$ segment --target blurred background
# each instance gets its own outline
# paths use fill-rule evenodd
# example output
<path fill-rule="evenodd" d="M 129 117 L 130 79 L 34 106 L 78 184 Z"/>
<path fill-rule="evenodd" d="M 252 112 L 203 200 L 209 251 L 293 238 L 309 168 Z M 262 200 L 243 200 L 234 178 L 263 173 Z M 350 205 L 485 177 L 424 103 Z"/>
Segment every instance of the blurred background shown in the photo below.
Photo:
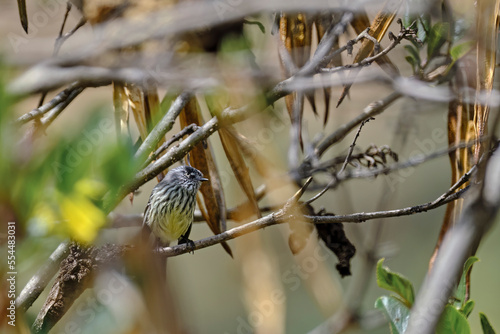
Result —
<path fill-rule="evenodd" d="M 418 290 L 426 274 L 445 211 L 444 206 L 429 212 L 389 219 L 344 224 L 347 235 L 358 251 L 352 262 L 352 276 L 341 278 L 335 268 L 338 260 L 313 233 L 301 253 L 293 255 L 288 246 L 289 228 L 287 224 L 269 227 L 229 241 L 234 255 L 233 260 L 217 245 L 168 259 L 169 282 L 182 324 L 187 333 L 308 333 L 346 305 L 359 305 L 364 316 L 360 326 L 350 327 L 345 333 L 388 333 L 390 329 L 374 306 L 376 298 L 388 292 L 377 287 L 375 273 L 367 268 L 364 252 L 377 238 L 375 258 L 385 257 L 387 266 L 409 278 Z M 369 179 L 350 180 L 321 197 L 313 206 L 337 214 L 393 209 L 431 202 L 450 187 L 450 163 L 445 155 L 416 167 Z M 401 98 L 364 127 L 357 142 L 357 147 L 363 149 L 374 143 L 378 147 L 387 145 L 398 154 L 400 161 L 447 147 L 447 103 L 419 101 L 413 98 Z M 144 304 L 130 278 L 122 271 L 110 269 L 97 277 L 94 288 L 86 291 L 53 329 L 53 333 L 140 333 Z M 64 1 L 34 1 L 26 3 L 33 30 L 27 35 L 21 26 L 16 1 L 0 0 L 0 50 L 5 80 L 9 83 L 40 61 L 50 59 L 66 8 Z M 61 143 L 68 142 L 87 127 L 107 119 L 113 122 L 113 88 L 109 86 L 85 89 L 38 139 L 34 148 L 46 153 Z M 477 311 L 487 314 L 494 327 L 499 329 L 500 269 L 498 265 L 500 229 L 496 223 L 481 244 L 477 254 L 480 260 L 472 271 L 472 297 L 477 304 L 469 319 L 473 333 L 481 332 Z M 272 162 L 274 174 L 286 178 L 290 124 L 284 98 L 274 104 L 274 114 L 262 113 L 236 125 L 237 131 L 249 138 L 263 157 Z M 391 93 L 390 86 L 369 80 L 355 84 L 343 104 L 335 109 L 335 103 L 342 90 L 342 86 L 332 87 L 329 122 L 324 126 L 322 117 L 314 116 L 309 103 L 305 102 L 303 126 L 311 138 L 321 132 L 330 133 L 362 112 L 365 107 Z M 64 238 L 64 233 L 46 233 L 29 216 L 17 240 L 17 288 L 19 292 Z M 256 25 L 245 25 L 242 32 L 248 39 L 257 64 L 273 78 L 282 78 L 276 36 L 271 35 L 272 15 L 259 15 L 254 18 L 266 28 L 263 34 Z M 229 209 L 247 200 L 225 156 L 218 135 L 209 138 L 214 152 Z M 157 179 L 153 179 L 139 189 L 132 200 L 127 196 L 113 212 L 124 215 L 141 214 Z M 282 205 L 298 188 L 289 181 L 284 181 L 260 202 L 264 205 Z M 33 94 L 15 101 L 11 108 L 14 119 L 37 107 L 41 95 Z M 92 25 L 86 24 L 64 43 L 60 51 L 62 57 L 93 33 Z M 116 242 L 127 240 L 132 228 L 102 229 L 97 242 Z M 403 48 L 396 48 L 388 55 L 404 76 L 412 74 Z M 325 158 L 345 155 L 354 137 L 354 131 L 326 153 Z M 20 321 L 29 325 L 33 322 L 47 295 L 47 288 Z M 210 236 L 212 232 L 203 221 L 193 225 L 191 239 L 196 240 Z M 74 27 L 82 15 L 74 8 L 69 14 L 66 27 Z M 250 168 L 253 186 L 270 182 Z M 340 38 L 340 46 L 355 37 L 355 33 L 350 30 Z M 40 181 L 51 169 L 38 175 L 34 166 L 32 182 Z M 4 175 L 0 178 L 15 184 L 18 175 Z M 106 143 L 117 138 L 113 128 L 105 136 Z M 203 117 L 209 119 L 208 107 L 201 105 Z M 370 69 L 382 76 L 386 74 L 373 64 Z M 317 194 L 317 189 L 304 194 L 305 200 Z M 177 122 L 167 137 L 178 132 L 180 128 Z M 353 57 L 343 54 L 344 63 L 352 62 Z M 38 193 L 53 197 L 53 192 L 48 189 Z M 18 139 L 30 126 L 26 125 L 19 130 Z M 224 58 L 218 58 L 216 66 L 224 67 Z M 234 81 L 236 88 L 244 88 L 246 83 Z M 58 90 L 48 93 L 46 102 L 57 94 Z M 230 85 L 233 80 L 226 71 L 226 84 Z M 394 23 L 389 30 L 398 33 L 399 27 Z M 138 129 L 131 125 L 130 133 L 138 135 Z M 228 229 L 238 225 L 234 221 L 228 221 Z M 320 101 L 316 107 L 322 111 L 325 106 Z M 243 61 L 235 56 L 230 62 Z M 389 43 L 385 37 L 381 47 Z M 369 11 L 370 19 L 376 14 Z M 21 167 L 20 175 L 27 170 Z"/>

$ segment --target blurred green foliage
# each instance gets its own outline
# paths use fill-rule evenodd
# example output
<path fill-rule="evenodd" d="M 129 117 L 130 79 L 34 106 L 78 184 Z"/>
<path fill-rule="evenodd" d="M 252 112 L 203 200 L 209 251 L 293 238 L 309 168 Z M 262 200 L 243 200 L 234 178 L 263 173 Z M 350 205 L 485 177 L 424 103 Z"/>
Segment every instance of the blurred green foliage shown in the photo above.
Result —
<path fill-rule="evenodd" d="M 0 148 L 2 155 L 0 162 L 0 200 L 3 210 L 7 210 L 22 229 L 32 235 L 41 236 L 56 235 L 90 244 L 106 221 L 107 212 L 103 210 L 102 198 L 105 193 L 116 194 L 119 188 L 131 180 L 139 167 L 133 158 L 133 150 L 126 140 L 116 140 L 112 118 L 99 109 L 89 110 L 92 116 L 83 126 L 69 130 L 60 135 L 51 134 L 46 136 L 29 135 L 30 128 L 15 126 L 13 110 L 14 98 L 5 92 L 5 76 L 0 79 Z"/>

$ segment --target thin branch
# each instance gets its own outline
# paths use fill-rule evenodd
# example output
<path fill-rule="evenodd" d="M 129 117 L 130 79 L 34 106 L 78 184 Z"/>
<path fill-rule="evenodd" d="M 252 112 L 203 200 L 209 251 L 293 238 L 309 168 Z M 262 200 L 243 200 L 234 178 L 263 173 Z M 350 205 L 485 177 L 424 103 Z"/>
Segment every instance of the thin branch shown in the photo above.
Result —
<path fill-rule="evenodd" d="M 331 68 L 322 68 L 321 71 L 325 73 L 333 73 L 346 70 L 360 67 L 364 67 L 369 65 L 378 59 L 389 53 L 392 50 L 404 39 L 408 38 L 409 35 L 413 35 L 413 32 L 406 30 L 400 32 L 397 36 L 392 35 L 393 37 L 391 42 L 385 49 L 380 52 L 374 54 L 373 56 L 365 58 L 359 62 L 351 64 L 347 64 L 342 66 Z M 368 34 L 362 36 L 363 32 L 360 36 L 370 39 L 372 42 L 376 42 L 379 46 L 378 41 Z"/>
<path fill-rule="evenodd" d="M 395 164 L 381 168 L 346 172 L 342 174 L 338 173 L 334 175 L 334 177 L 326 186 L 322 186 L 323 190 L 305 203 L 310 203 L 317 199 L 321 193 L 321 195 L 328 190 L 336 187 L 341 183 L 349 179 L 372 178 L 382 174 L 386 175 L 395 171 L 416 166 L 431 160 L 447 154 L 453 150 L 472 147 L 475 143 L 471 142 L 469 143 L 462 143 L 449 147 L 444 148 L 426 156 L 415 156 L 404 162 Z M 446 193 L 436 200 L 442 200 L 463 184 L 468 181 L 470 175 L 476 171 L 475 165 L 471 170 L 462 176 L 452 188 L 450 188 L 449 193 Z"/>
<path fill-rule="evenodd" d="M 14 123 L 18 125 L 24 124 L 32 120 L 40 117 L 68 99 L 72 92 L 81 87 L 81 82 L 75 82 L 55 96 L 55 97 L 45 104 L 19 117 Z"/>
<path fill-rule="evenodd" d="M 41 119 L 41 122 L 44 127 L 45 128 L 49 126 L 59 115 L 84 89 L 86 87 L 78 87 L 69 93 L 65 100 L 64 100 L 52 109 L 50 111 L 45 117 Z"/>
<path fill-rule="evenodd" d="M 80 28 L 84 25 L 85 25 L 87 21 L 83 16 L 73 29 L 63 35 L 62 34 L 62 30 L 64 26 L 64 24 L 61 28 L 60 34 L 59 35 L 57 39 L 56 39 L 54 52 L 57 54 L 62 46 L 63 43 L 69 38 Z M 65 19 L 66 21 L 67 13 L 66 15 Z M 69 1 L 68 4 L 70 4 Z"/>
<path fill-rule="evenodd" d="M 334 184 L 338 183 L 338 179 L 337 176 L 343 173 L 347 166 L 350 160 L 360 133 L 364 125 L 375 118 L 371 117 L 364 120 L 359 126 L 358 130 L 355 135 L 351 145 L 349 147 L 349 151 L 348 151 L 341 168 L 337 175 L 336 174 L 333 178 L 320 192 L 305 202 L 305 204 L 310 204 L 325 194 Z"/>
<path fill-rule="evenodd" d="M 193 123 L 185 127 L 179 132 L 173 136 L 159 147 L 155 152 L 150 155 L 144 163 L 143 165 L 144 167 L 148 165 L 159 156 L 171 145 L 175 142 L 181 140 L 185 135 L 190 134 L 197 130 L 199 127 L 198 125 Z"/>
<path fill-rule="evenodd" d="M 371 117 L 367 119 L 363 121 L 362 121 L 356 133 L 352 143 L 350 146 L 344 162 L 339 172 L 339 174 L 343 173 L 348 164 L 353 152 L 357 140 L 364 125 L 371 120 L 375 120 L 373 119 L 375 118 Z"/>
<path fill-rule="evenodd" d="M 72 3 L 68 1 L 66 5 L 66 10 L 60 30 L 58 36 L 55 41 L 54 46 L 52 57 L 56 57 L 58 55 L 63 43 L 71 36 L 82 26 L 86 23 L 86 20 L 83 16 L 80 21 L 71 31 L 67 33 L 63 36 L 64 27 L 65 27 L 67 19 L 72 7 Z M 49 89 L 43 91 L 38 104 L 38 108 L 42 105 L 48 93 Z"/>
<path fill-rule="evenodd" d="M 468 172 L 463 175 L 462 176 L 447 192 L 443 194 L 433 202 L 433 204 L 437 204 L 441 202 L 447 198 L 450 195 L 467 182 L 468 182 L 472 174 L 474 174 L 477 170 L 477 165 L 474 165 Z"/>
<path fill-rule="evenodd" d="M 431 202 L 415 206 L 393 210 L 364 213 L 359 213 L 344 215 L 320 216 L 310 216 L 306 215 L 301 218 L 315 224 L 322 223 L 358 223 L 374 219 L 394 217 L 405 216 L 428 211 L 460 198 L 465 191 L 469 188 L 465 188 L 447 197 L 445 200 L 438 203 Z M 285 211 L 281 210 L 254 221 L 231 229 L 219 234 L 199 240 L 194 242 L 195 250 L 205 248 L 264 228 L 270 226 L 287 222 L 292 217 L 285 214 Z M 177 245 L 177 246 L 161 248 L 159 252 L 166 257 L 175 256 L 190 252 L 192 248 L 186 244 Z"/>

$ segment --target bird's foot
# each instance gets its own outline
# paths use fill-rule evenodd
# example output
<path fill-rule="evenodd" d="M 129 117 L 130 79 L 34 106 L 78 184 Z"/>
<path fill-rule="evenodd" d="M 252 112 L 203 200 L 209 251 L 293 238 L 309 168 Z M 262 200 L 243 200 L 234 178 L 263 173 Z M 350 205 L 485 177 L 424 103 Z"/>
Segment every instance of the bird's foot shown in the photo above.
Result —
<path fill-rule="evenodd" d="M 189 253 L 193 253 L 194 255 L 194 251 L 196 247 L 194 241 L 184 236 L 181 236 L 178 240 L 178 244 L 187 244 L 187 247 L 189 251 Z"/>

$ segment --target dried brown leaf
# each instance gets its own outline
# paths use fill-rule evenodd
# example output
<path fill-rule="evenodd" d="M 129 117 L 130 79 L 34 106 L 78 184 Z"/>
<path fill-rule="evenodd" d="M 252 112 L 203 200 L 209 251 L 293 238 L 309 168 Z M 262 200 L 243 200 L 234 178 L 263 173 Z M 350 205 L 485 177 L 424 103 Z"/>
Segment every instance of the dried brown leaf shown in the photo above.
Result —
<path fill-rule="evenodd" d="M 297 68 L 301 67 L 308 61 L 310 57 L 312 37 L 312 30 L 313 21 L 309 16 L 304 13 L 297 13 L 293 14 L 282 14 L 280 18 L 280 38 L 286 49 L 289 53 L 292 61 Z M 292 114 L 293 102 L 297 97 L 294 93 L 285 97 L 285 101 L 290 115 Z M 314 92 L 309 92 L 305 95 L 310 103 L 314 113 L 317 114 L 316 106 L 314 98 Z M 282 64 L 282 68 L 286 68 L 286 64 Z"/>
<path fill-rule="evenodd" d="M 147 137 L 148 133 L 148 129 L 146 121 L 145 112 L 145 107 L 143 95 L 141 89 L 135 85 L 131 84 L 124 84 L 124 90 L 128 101 L 128 105 L 134 117 L 140 136 L 143 140 Z"/>
<path fill-rule="evenodd" d="M 271 177 L 270 173 L 270 169 L 273 165 L 273 163 L 260 153 L 253 142 L 238 132 L 234 131 L 234 128 L 229 129 L 228 132 L 238 144 L 244 156 L 248 158 L 254 165 L 258 173 L 262 176 L 266 178 Z"/>
<path fill-rule="evenodd" d="M 318 43 L 322 39 L 326 31 L 330 24 L 337 24 L 340 20 L 343 14 L 344 13 L 335 13 L 333 14 L 330 13 L 326 14 L 321 14 L 317 16 L 315 21 Z M 331 87 L 324 87 L 323 90 L 325 109 L 323 121 L 323 126 L 326 126 L 329 117 L 330 105 L 331 91 Z M 339 67 L 343 65 L 341 53 L 336 54 L 330 62 L 326 67 L 329 68 L 335 67 Z M 339 39 L 336 39 L 333 45 L 332 49 L 334 50 L 339 48 Z M 344 78 L 344 74 L 340 71 L 338 74 L 342 82 Z"/>
<path fill-rule="evenodd" d="M 190 161 L 191 165 L 201 171 L 210 181 L 203 183 L 200 189 L 203 199 L 203 206 L 198 196 L 198 204 L 204 218 L 214 234 L 218 234 L 222 232 L 221 225 L 225 230 L 226 209 L 224 196 L 219 174 L 212 154 L 212 150 L 209 144 L 205 150 L 203 143 L 199 143 L 190 151 Z M 192 124 L 202 125 L 204 123 L 200 113 L 198 102 L 194 99 L 191 99 L 183 110 L 180 115 L 180 123 L 182 128 Z M 223 242 L 222 246 L 232 258 L 232 252 L 227 243 Z"/>
<path fill-rule="evenodd" d="M 248 168 L 242 154 L 239 142 L 235 141 L 233 136 L 230 132 L 235 130 L 228 125 L 227 127 L 219 129 L 219 135 L 227 158 L 238 182 L 243 191 L 244 191 L 252 206 L 253 212 L 260 219 L 261 215 L 259 208 L 258 203 L 251 180 Z"/>
<path fill-rule="evenodd" d="M 125 92 L 124 86 L 120 83 L 114 82 L 113 85 L 113 97 L 115 118 L 117 133 L 121 135 L 128 135 L 129 110 L 128 105 L 129 107 L 128 99 Z"/>

